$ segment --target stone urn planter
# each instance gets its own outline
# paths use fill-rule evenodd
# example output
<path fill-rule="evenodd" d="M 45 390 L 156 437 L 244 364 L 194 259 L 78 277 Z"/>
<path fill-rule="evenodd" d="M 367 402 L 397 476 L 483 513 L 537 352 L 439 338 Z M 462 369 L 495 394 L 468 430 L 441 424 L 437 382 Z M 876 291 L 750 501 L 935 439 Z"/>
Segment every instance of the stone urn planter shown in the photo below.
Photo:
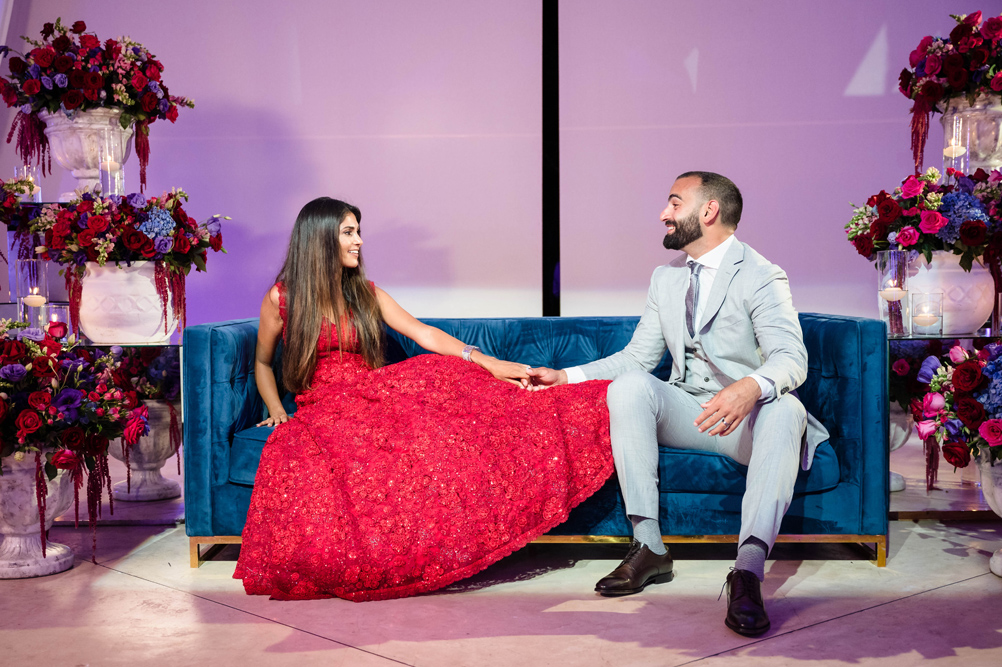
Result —
<path fill-rule="evenodd" d="M 991 509 L 1002 518 L 1002 461 L 997 461 L 993 467 L 990 462 L 988 448 L 982 447 L 976 460 L 981 478 L 982 492 Z M 998 576 L 1002 577 L 1002 547 L 992 554 L 989 565 L 992 572 Z"/>
<path fill-rule="evenodd" d="M 984 325 L 993 311 L 995 294 L 994 282 L 989 269 L 976 260 L 970 273 L 960 267 L 960 256 L 946 251 L 935 251 L 932 256 L 932 262 L 927 262 L 924 256 L 920 256 L 911 263 L 907 285 L 910 294 L 941 292 L 943 296 L 943 335 L 965 335 L 974 333 Z"/>
<path fill-rule="evenodd" d="M 166 312 L 167 322 L 165 327 L 163 305 L 155 284 L 155 261 L 144 262 L 134 262 L 131 266 L 112 264 L 101 266 L 95 262 L 88 262 L 81 283 L 80 308 L 80 329 L 94 344 L 130 344 L 167 342 L 179 324 L 174 316 L 170 295 Z"/>
<path fill-rule="evenodd" d="M 0 579 L 12 579 L 45 576 L 70 569 L 74 563 L 74 553 L 68 546 L 47 541 L 43 550 L 40 531 L 40 524 L 35 482 L 36 464 L 34 455 L 28 454 L 20 462 L 13 456 L 3 457 L 0 479 Z M 66 471 L 60 471 L 55 479 L 47 481 L 46 507 L 44 523 L 47 532 L 55 518 L 67 511 L 73 501 L 72 482 Z"/>
<path fill-rule="evenodd" d="M 119 173 L 130 155 L 133 127 L 122 128 L 119 120 L 123 110 L 112 108 L 101 108 L 88 111 L 77 111 L 71 116 L 59 112 L 51 114 L 45 111 L 38 112 L 38 117 L 45 125 L 44 132 L 49 143 L 50 149 L 58 164 L 69 171 L 77 181 L 77 187 L 90 191 L 101 182 L 101 171 Z M 60 194 L 59 201 L 64 202 L 74 199 L 73 191 Z"/>
<path fill-rule="evenodd" d="M 144 401 L 148 411 L 149 433 L 126 452 L 116 444 L 109 446 L 109 455 L 126 463 L 129 469 L 129 479 L 117 482 L 113 487 L 114 499 L 124 501 L 153 501 L 181 497 L 180 485 L 176 481 L 164 478 L 161 471 L 167 460 L 177 454 L 177 447 L 180 443 L 180 412 L 178 407 L 165 400 L 148 399 Z M 171 432 L 173 407 L 177 440 L 172 443 Z"/>
<path fill-rule="evenodd" d="M 906 443 L 914 431 L 914 419 L 911 413 L 902 409 L 897 403 L 891 403 L 889 407 L 889 452 L 895 451 Z M 902 491 L 907 487 L 903 475 L 890 470 L 890 492 Z"/>

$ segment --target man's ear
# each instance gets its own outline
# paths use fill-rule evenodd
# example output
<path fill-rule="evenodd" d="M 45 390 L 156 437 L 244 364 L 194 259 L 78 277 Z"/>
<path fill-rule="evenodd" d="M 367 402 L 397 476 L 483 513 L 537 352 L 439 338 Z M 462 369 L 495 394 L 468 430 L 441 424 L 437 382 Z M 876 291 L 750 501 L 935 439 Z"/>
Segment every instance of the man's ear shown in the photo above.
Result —
<path fill-rule="evenodd" d="M 715 224 L 718 220 L 719 210 L 719 203 L 715 200 L 710 199 L 704 205 L 701 222 L 707 226 Z"/>

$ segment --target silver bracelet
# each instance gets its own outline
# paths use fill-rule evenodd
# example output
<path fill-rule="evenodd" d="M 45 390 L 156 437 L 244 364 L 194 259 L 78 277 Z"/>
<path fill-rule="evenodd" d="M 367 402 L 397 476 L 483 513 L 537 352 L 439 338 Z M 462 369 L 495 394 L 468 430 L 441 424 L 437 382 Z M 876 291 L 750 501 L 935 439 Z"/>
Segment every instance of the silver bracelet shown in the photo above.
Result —
<path fill-rule="evenodd" d="M 478 346 L 470 345 L 466 345 L 462 351 L 462 357 L 465 361 L 470 362 L 472 361 L 472 355 L 473 351 L 480 351 L 480 348 Z"/>

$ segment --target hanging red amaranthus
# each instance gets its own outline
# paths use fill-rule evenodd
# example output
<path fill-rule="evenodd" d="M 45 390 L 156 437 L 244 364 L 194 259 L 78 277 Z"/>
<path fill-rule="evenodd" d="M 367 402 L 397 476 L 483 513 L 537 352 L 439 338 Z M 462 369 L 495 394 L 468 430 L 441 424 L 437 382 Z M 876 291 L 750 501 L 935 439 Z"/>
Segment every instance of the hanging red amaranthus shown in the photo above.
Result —
<path fill-rule="evenodd" d="M 7 143 L 10 144 L 16 130 L 17 134 L 16 149 L 22 163 L 27 164 L 34 162 L 40 165 L 43 176 L 51 172 L 51 156 L 47 137 L 44 133 L 45 125 L 36 114 L 26 114 L 19 111 L 15 117 L 7 137 Z"/>
<path fill-rule="evenodd" d="M 135 137 L 134 142 L 136 155 L 139 161 L 140 171 L 140 192 L 145 192 L 146 178 L 146 171 L 150 156 L 149 135 L 149 125 L 148 121 L 142 121 L 135 124 Z"/>

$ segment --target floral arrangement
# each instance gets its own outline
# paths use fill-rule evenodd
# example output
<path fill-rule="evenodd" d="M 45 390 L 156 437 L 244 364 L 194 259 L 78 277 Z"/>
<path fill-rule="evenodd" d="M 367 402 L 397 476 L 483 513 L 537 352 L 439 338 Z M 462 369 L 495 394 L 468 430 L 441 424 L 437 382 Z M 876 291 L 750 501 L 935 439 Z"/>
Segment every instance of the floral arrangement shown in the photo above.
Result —
<path fill-rule="evenodd" d="M 956 468 L 966 467 L 981 450 L 987 450 L 992 465 L 1002 457 L 1002 343 L 993 343 L 973 353 L 956 344 L 943 356 L 929 356 L 922 363 L 917 378 L 919 382 L 928 382 L 929 388 L 922 398 L 913 400 L 911 409 L 916 421 L 917 432 L 926 442 L 928 457 L 938 460 L 936 449 L 941 446 L 944 459 Z M 927 483 L 930 487 L 935 481 L 935 466 L 927 466 Z"/>
<path fill-rule="evenodd" d="M 124 390 L 116 384 L 114 374 L 122 363 L 115 356 L 92 350 L 74 347 L 74 336 L 67 336 L 67 324 L 54 321 L 45 331 L 8 320 L 0 320 L 0 457 L 14 456 L 20 459 L 33 454 L 36 464 L 36 483 L 44 554 L 45 534 L 44 530 L 46 481 L 54 479 L 59 469 L 67 470 L 72 480 L 79 522 L 79 493 L 87 477 L 87 504 L 91 528 L 95 531 L 103 490 L 111 486 L 107 458 L 109 442 L 119 437 L 130 446 L 147 432 L 147 412 L 134 391 Z"/>
<path fill-rule="evenodd" d="M 94 33 L 88 33 L 85 22 L 77 21 L 67 28 L 58 17 L 55 23 L 45 23 L 41 31 L 41 40 L 23 38 L 31 49 L 8 59 L 10 80 L 0 77 L 0 93 L 8 106 L 19 108 L 7 138 L 8 144 L 17 130 L 17 149 L 24 163 L 34 160 L 51 169 L 51 158 L 47 163 L 48 144 L 38 112 L 73 114 L 97 108 L 118 108 L 123 111 L 119 121 L 124 129 L 135 123 L 135 145 L 140 164 L 141 191 L 145 188 L 149 149 L 149 125 L 159 119 L 176 122 L 179 107 L 193 107 L 195 103 L 185 98 L 171 95 L 162 79 L 163 65 L 142 45 L 126 37 L 101 41 Z M 0 58 L 13 51 L 6 46 L 1 46 Z"/>
<path fill-rule="evenodd" d="M 217 215 L 200 224 L 186 213 L 183 206 L 188 200 L 188 194 L 178 188 L 149 199 L 138 193 L 123 197 L 114 195 L 104 198 L 87 192 L 67 204 L 22 207 L 13 194 L 18 184 L 5 183 L 3 187 L 4 198 L 0 207 L 0 221 L 17 230 L 22 254 L 34 243 L 37 256 L 63 265 L 71 307 L 71 320 L 75 332 L 78 328 L 81 281 L 87 262 L 96 262 L 102 266 L 109 262 L 130 264 L 139 261 L 156 261 L 155 277 L 166 320 L 169 297 L 173 295 L 173 313 L 183 329 L 186 309 L 184 280 L 194 264 L 198 271 L 205 271 L 208 250 L 226 252 L 222 245 L 221 221 L 229 218 Z"/>
<path fill-rule="evenodd" d="M 888 342 L 889 348 L 890 372 L 888 376 L 889 400 L 891 404 L 897 403 L 903 412 L 912 411 L 914 400 L 928 392 L 928 383 L 918 381 L 918 375 L 922 362 L 931 355 L 938 357 L 943 353 L 943 342 L 939 340 L 904 340 L 890 339 Z"/>
<path fill-rule="evenodd" d="M 961 256 L 960 265 L 969 272 L 975 260 L 983 260 L 992 267 L 1002 254 L 1002 172 L 995 170 L 989 174 L 980 169 L 974 174 L 967 176 L 952 169 L 947 170 L 948 183 L 942 183 L 939 171 L 930 167 L 923 175 L 907 177 L 891 195 L 884 191 L 870 197 L 864 206 L 854 207 L 853 216 L 844 228 L 850 241 L 860 255 L 873 260 L 878 250 L 904 250 L 923 254 L 929 262 L 933 251 L 944 250 Z M 1002 280 L 1001 275 L 995 276 L 997 284 Z"/>
<path fill-rule="evenodd" d="M 966 97 L 972 106 L 979 95 L 1002 95 L 1002 17 L 992 17 L 982 22 L 982 11 L 967 15 L 950 15 L 957 23 L 947 38 L 925 36 L 909 57 L 909 67 L 902 70 L 899 80 L 900 92 L 914 102 L 911 112 L 912 147 L 916 173 L 920 172 L 925 143 L 928 136 L 930 113 L 935 112 L 943 113 L 945 109 L 943 102 L 955 97 Z"/>

